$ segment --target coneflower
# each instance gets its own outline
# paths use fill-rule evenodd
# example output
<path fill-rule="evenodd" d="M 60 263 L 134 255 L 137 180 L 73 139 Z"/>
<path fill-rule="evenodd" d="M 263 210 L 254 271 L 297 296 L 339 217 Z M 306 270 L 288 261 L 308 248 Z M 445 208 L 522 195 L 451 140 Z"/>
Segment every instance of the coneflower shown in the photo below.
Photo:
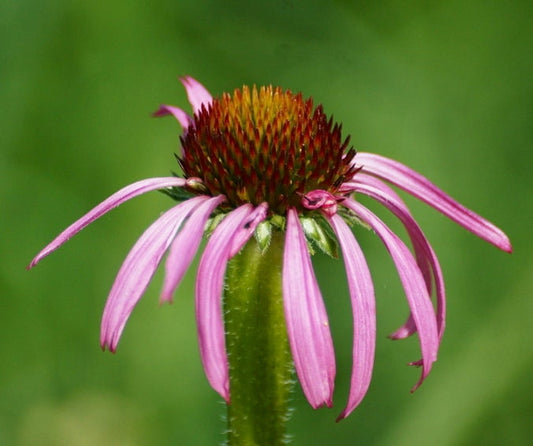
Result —
<path fill-rule="evenodd" d="M 391 183 L 418 198 L 488 242 L 505 251 L 513 250 L 507 236 L 491 223 L 456 202 L 425 178 L 399 162 L 371 153 L 357 153 L 342 136 L 340 127 L 309 99 L 277 87 L 245 88 L 214 98 L 192 77 L 182 78 L 194 115 L 172 106 L 161 106 L 155 116 L 173 115 L 182 126 L 181 151 L 177 158 L 184 176 L 146 179 L 121 189 L 61 233 L 32 260 L 31 267 L 101 215 L 133 197 L 160 188 L 179 202 L 155 221 L 138 240 L 124 262 L 113 285 L 104 310 L 101 331 L 101 347 L 115 351 L 127 319 L 146 288 L 164 254 L 168 251 L 161 301 L 169 301 L 197 251 L 203 236 L 209 237 L 199 265 L 196 284 L 196 314 L 201 357 L 209 383 L 229 404 L 230 444 L 277 444 L 283 440 L 292 362 L 304 393 L 313 408 L 332 405 L 335 373 L 335 358 L 328 318 L 311 262 L 311 254 L 315 247 L 335 257 L 339 245 L 343 255 L 353 311 L 353 366 L 348 401 L 338 419 L 346 417 L 362 401 L 371 380 L 376 334 L 374 290 L 369 270 L 352 230 L 369 226 L 381 238 L 396 265 L 410 308 L 410 318 L 390 337 L 397 339 L 418 333 L 422 359 L 411 363 L 422 366 L 417 388 L 432 369 L 445 326 L 445 293 L 443 277 L 437 256 L 402 199 L 385 183 Z M 406 228 L 415 254 L 373 213 L 356 200 L 357 193 L 370 196 L 392 211 Z M 436 305 L 431 299 L 433 287 Z"/>

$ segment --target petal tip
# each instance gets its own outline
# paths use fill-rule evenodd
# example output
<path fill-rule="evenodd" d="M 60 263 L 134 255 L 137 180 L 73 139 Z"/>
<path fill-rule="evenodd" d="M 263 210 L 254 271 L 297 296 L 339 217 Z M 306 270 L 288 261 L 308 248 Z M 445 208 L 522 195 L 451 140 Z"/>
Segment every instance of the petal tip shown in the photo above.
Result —
<path fill-rule="evenodd" d="M 105 328 L 103 328 L 100 337 L 100 346 L 103 352 L 108 351 L 112 353 L 116 353 L 117 347 L 117 342 L 113 340 L 111 336 L 110 336 L 105 332 Z"/>
<path fill-rule="evenodd" d="M 212 101 L 212 96 L 204 86 L 194 78 L 190 76 L 180 76 L 179 79 L 183 85 L 186 91 L 189 101 L 192 106 L 194 113 L 199 112 L 203 106 L 207 107 Z"/>
<path fill-rule="evenodd" d="M 410 389 L 410 393 L 414 393 L 421 385 L 422 384 L 424 379 L 422 378 Z"/>
<path fill-rule="evenodd" d="M 166 293 L 167 292 L 162 292 L 162 293 L 159 300 L 159 304 L 160 306 L 169 303 L 167 304 L 172 304 L 173 302 L 173 298 L 172 294 Z"/>
<path fill-rule="evenodd" d="M 151 114 L 152 117 L 160 117 L 169 115 L 170 113 L 166 107 L 165 105 L 160 105 L 158 109 Z"/>
<path fill-rule="evenodd" d="M 340 413 L 336 419 L 336 423 L 338 423 L 343 420 L 348 416 L 350 412 L 349 412 L 345 410 L 344 411 Z"/>
<path fill-rule="evenodd" d="M 503 247 L 501 247 L 502 250 L 510 254 L 514 253 L 513 252 L 513 247 L 510 241 L 508 240 L 505 241 L 507 242 L 503 244 Z"/>
<path fill-rule="evenodd" d="M 108 351 L 113 354 L 117 353 L 116 352 L 116 346 L 113 346 L 106 341 L 100 343 L 100 347 L 103 352 Z"/>
<path fill-rule="evenodd" d="M 420 367 L 422 366 L 423 368 L 422 373 L 417 383 L 411 388 L 410 393 L 414 393 L 422 384 L 425 380 L 429 374 L 431 370 L 432 362 L 430 362 L 428 366 L 424 366 L 422 358 L 421 360 L 415 361 L 407 364 L 410 366 Z"/>
<path fill-rule="evenodd" d="M 421 386 L 425 379 L 427 375 L 428 374 L 423 373 L 422 375 L 416 384 L 410 389 L 410 393 L 413 393 Z"/>
<path fill-rule="evenodd" d="M 513 253 L 513 247 L 507 235 L 503 231 L 496 227 L 494 227 L 494 231 L 496 232 L 496 236 L 489 240 L 488 241 L 499 249 L 505 252 L 509 253 Z"/>
<path fill-rule="evenodd" d="M 43 250 L 37 254 L 25 268 L 27 270 L 29 270 L 36 266 L 42 259 L 48 255 L 48 253 Z"/>
<path fill-rule="evenodd" d="M 398 340 L 402 340 L 405 339 L 411 335 L 407 332 L 402 330 L 399 330 L 395 332 L 388 335 L 387 338 L 394 341 Z"/>

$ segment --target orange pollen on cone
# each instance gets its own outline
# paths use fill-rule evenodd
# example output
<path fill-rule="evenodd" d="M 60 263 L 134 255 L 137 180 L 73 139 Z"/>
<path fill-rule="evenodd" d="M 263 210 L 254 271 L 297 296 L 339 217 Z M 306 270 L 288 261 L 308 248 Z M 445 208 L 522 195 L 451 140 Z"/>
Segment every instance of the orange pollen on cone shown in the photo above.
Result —
<path fill-rule="evenodd" d="M 289 206 L 305 211 L 301 203 L 302 195 L 319 188 L 335 195 L 341 184 L 356 173 L 352 161 L 356 151 L 352 148 L 347 149 L 349 136 L 343 141 L 341 137 L 341 126 L 325 115 L 321 105 L 314 107 L 311 99 L 303 100 L 301 95 L 270 86 L 251 89 L 245 86 L 241 89 L 236 89 L 232 95 L 225 93 L 219 98 L 215 98 L 208 107 L 203 107 L 194 117 L 194 122 L 180 139 L 183 147 L 183 155 L 178 159 L 186 178 L 199 178 L 210 195 L 225 194 L 228 206 L 235 207 L 245 203 L 256 205 L 267 201 L 271 213 L 285 215 Z"/>

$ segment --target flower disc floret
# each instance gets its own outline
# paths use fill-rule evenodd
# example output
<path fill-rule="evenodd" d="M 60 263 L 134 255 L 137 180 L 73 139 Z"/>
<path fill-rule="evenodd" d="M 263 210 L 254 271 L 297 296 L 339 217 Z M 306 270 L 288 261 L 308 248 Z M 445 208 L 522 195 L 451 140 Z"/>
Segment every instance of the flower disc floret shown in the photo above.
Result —
<path fill-rule="evenodd" d="M 179 160 L 185 176 L 201 178 L 204 185 L 211 195 L 224 194 L 227 198 L 227 205 L 234 208 L 246 203 L 257 205 L 267 201 L 271 213 L 285 215 L 290 206 L 304 212 L 301 199 L 307 192 L 320 189 L 334 194 L 345 181 L 352 177 L 355 169 L 352 161 L 356 151 L 348 149 L 349 137 L 342 141 L 341 126 L 325 115 L 322 106 L 314 107 L 312 99 L 303 100 L 302 95 L 270 86 L 251 89 L 245 86 L 231 94 L 224 94 L 199 110 L 194 116 L 194 121 L 181 138 L 183 153 Z"/>

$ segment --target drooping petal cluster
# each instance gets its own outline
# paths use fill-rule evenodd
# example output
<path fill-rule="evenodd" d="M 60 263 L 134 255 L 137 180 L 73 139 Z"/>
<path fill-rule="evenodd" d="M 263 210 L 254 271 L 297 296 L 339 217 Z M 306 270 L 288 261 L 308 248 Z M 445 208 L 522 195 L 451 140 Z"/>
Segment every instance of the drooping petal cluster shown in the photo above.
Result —
<path fill-rule="evenodd" d="M 513 251 L 509 239 L 500 229 L 455 201 L 421 175 L 399 162 L 371 153 L 355 153 L 341 137 L 340 126 L 327 119 L 320 106 L 313 110 L 312 101 L 272 87 L 237 90 L 233 94 L 215 98 L 197 80 L 183 76 L 182 81 L 193 109 L 193 116 L 178 107 L 163 105 L 155 112 L 155 116 L 173 115 L 182 127 L 182 153 L 178 158 L 186 177 L 154 178 L 140 181 L 121 189 L 66 229 L 33 259 L 30 268 L 97 218 L 131 198 L 159 188 L 182 201 L 164 213 L 143 233 L 126 258 L 111 289 L 103 314 L 100 339 L 102 348 L 115 351 L 128 318 L 167 251 L 161 302 L 169 301 L 195 256 L 207 226 L 213 227 L 198 267 L 195 296 L 197 327 L 202 362 L 210 384 L 229 403 L 230 393 L 222 303 L 226 265 L 257 232 L 261 223 L 268 223 L 271 229 L 286 231 L 282 271 L 284 315 L 295 369 L 305 395 L 313 408 L 332 405 L 335 374 L 335 358 L 328 317 L 313 268 L 309 248 L 310 241 L 326 247 L 329 236 L 321 225 L 326 224 L 342 250 L 353 314 L 353 366 L 348 401 L 338 420 L 346 417 L 362 400 L 370 385 L 375 352 L 376 322 L 374 288 L 367 262 L 349 224 L 358 221 L 371 228 L 383 242 L 397 269 L 410 309 L 409 318 L 390 338 L 403 339 L 417 332 L 422 358 L 411 363 L 421 367 L 421 375 L 413 390 L 423 382 L 436 359 L 445 326 L 446 304 L 443 274 L 436 254 L 406 205 L 388 182 L 423 201 L 486 241 L 507 252 Z M 367 195 L 388 208 L 406 228 L 414 252 L 372 212 L 356 200 L 355 194 Z M 435 293 L 435 306 L 430 297 Z"/>

